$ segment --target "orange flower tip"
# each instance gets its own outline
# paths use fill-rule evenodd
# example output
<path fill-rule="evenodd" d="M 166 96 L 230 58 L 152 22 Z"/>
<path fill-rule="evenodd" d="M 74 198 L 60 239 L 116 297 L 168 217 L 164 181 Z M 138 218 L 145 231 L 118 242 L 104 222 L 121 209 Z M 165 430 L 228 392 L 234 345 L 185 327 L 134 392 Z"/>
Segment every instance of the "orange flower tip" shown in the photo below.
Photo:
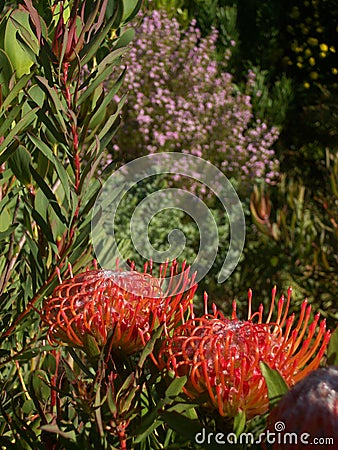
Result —
<path fill-rule="evenodd" d="M 252 290 L 250 287 L 248 290 L 248 300 L 251 301 L 252 299 Z"/>
<path fill-rule="evenodd" d="M 206 291 L 204 291 L 204 297 L 203 295 L 204 303 L 204 313 L 205 315 L 208 314 L 208 295 Z"/>
<path fill-rule="evenodd" d="M 72 266 L 71 263 L 68 263 L 68 268 L 70 275 L 71 280 L 73 278 L 74 278 L 72 270 Z"/>
<path fill-rule="evenodd" d="M 277 290 L 277 286 L 275 284 L 272 289 L 272 296 L 274 297 L 276 294 Z"/>
<path fill-rule="evenodd" d="M 60 269 L 59 267 L 56 267 L 55 271 L 56 271 L 58 279 L 60 284 L 62 284 L 62 281 Z"/>
<path fill-rule="evenodd" d="M 231 316 L 232 320 L 233 320 L 237 318 L 236 312 L 237 308 L 237 304 L 235 300 L 232 303 L 232 318 Z"/>
<path fill-rule="evenodd" d="M 278 301 L 278 304 L 277 307 L 278 305 L 278 309 L 279 311 L 282 307 L 283 309 L 283 307 L 285 300 L 284 296 L 282 295 Z"/>

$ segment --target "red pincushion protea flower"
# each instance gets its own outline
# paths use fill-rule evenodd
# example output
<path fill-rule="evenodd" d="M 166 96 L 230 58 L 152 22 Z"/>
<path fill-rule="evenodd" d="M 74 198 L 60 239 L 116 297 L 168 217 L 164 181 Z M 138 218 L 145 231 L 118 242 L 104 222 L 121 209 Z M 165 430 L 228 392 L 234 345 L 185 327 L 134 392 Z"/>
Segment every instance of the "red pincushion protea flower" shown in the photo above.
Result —
<path fill-rule="evenodd" d="M 311 307 L 304 301 L 301 308 L 300 320 L 293 328 L 294 314 L 287 318 L 291 295 L 291 287 L 288 291 L 288 296 L 285 308 L 283 296 L 278 302 L 277 318 L 274 322 L 270 322 L 275 302 L 276 287 L 274 288 L 270 310 L 267 320 L 263 323 L 263 308 L 261 304 L 258 312 L 251 314 L 251 289 L 249 293 L 249 306 L 248 319 L 243 321 L 236 317 L 236 302 L 233 303 L 232 319 L 225 318 L 213 305 L 213 314 L 208 314 L 205 305 L 205 314 L 200 318 L 191 318 L 176 329 L 171 336 L 169 334 L 163 343 L 158 358 L 159 368 L 173 370 L 177 376 L 189 376 L 183 391 L 192 399 L 207 398 L 205 406 L 218 410 L 219 414 L 224 417 L 234 417 L 239 411 L 245 411 L 247 419 L 263 413 L 268 409 L 268 399 L 266 383 L 259 366 L 260 360 L 266 363 L 273 369 L 277 369 L 289 386 L 301 379 L 309 372 L 317 368 L 330 338 L 330 332 L 326 332 L 325 319 L 320 324 L 316 335 L 316 329 L 319 318 L 318 313 L 309 326 Z"/>
<path fill-rule="evenodd" d="M 181 310 L 186 311 L 191 302 L 197 286 L 194 282 L 194 276 L 190 277 L 189 272 L 190 268 L 183 265 L 177 281 L 178 266 L 175 260 L 170 268 L 169 285 L 165 293 L 161 288 L 166 275 L 168 263 L 160 267 L 160 277 L 156 278 L 147 272 L 141 273 L 132 270 L 127 272 L 106 270 L 90 270 L 75 276 L 59 285 L 54 291 L 52 298 L 48 299 L 44 305 L 43 320 L 49 325 L 48 338 L 50 342 L 64 342 L 73 346 L 86 348 L 89 336 L 94 339 L 99 348 L 103 347 L 112 333 L 112 349 L 121 350 L 126 354 L 130 354 L 140 350 L 149 338 L 153 329 L 166 322 L 171 326 L 176 326 L 182 316 Z"/>
<path fill-rule="evenodd" d="M 334 449 L 338 449 L 338 367 L 332 366 L 315 370 L 309 374 L 292 388 L 280 401 L 275 409 L 272 410 L 268 419 L 268 427 L 270 432 L 274 434 L 274 438 L 273 450 L 297 450 L 330 448 Z M 276 437 L 276 430 L 280 432 L 280 436 Z"/>

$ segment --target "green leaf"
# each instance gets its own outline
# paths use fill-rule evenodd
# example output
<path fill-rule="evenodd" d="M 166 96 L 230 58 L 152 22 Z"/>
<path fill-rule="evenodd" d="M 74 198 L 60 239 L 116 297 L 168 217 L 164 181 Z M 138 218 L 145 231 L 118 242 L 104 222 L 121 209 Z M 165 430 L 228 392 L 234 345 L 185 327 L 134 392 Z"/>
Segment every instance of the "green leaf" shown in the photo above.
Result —
<path fill-rule="evenodd" d="M 123 55 L 126 51 L 126 48 L 121 48 L 116 50 L 115 50 L 108 54 L 100 63 L 97 67 L 95 72 L 96 76 L 92 80 L 90 84 L 80 97 L 79 96 L 78 105 L 80 105 L 89 97 L 94 93 L 95 89 L 111 75 L 113 66 L 117 64 L 119 57 Z"/>
<path fill-rule="evenodd" d="M 142 0 L 123 0 L 123 10 L 122 21 L 126 23 L 134 18 L 139 10 L 142 3 Z"/>
<path fill-rule="evenodd" d="M 18 95 L 21 90 L 27 85 L 28 81 L 32 78 L 33 74 L 34 73 L 30 73 L 30 74 L 25 75 L 18 80 L 18 81 L 12 88 L 0 107 L 0 116 L 2 116 L 4 112 L 6 112 L 9 106 L 13 104 L 15 99 Z"/>
<path fill-rule="evenodd" d="M 10 81 L 12 76 L 14 72 L 14 70 L 10 61 L 8 57 L 5 52 L 1 49 L 0 50 L 0 84 L 2 87 L 3 96 L 6 97 L 10 91 L 9 86 Z"/>
<path fill-rule="evenodd" d="M 76 444 L 76 438 L 77 434 L 75 430 L 73 430 L 65 432 L 61 430 L 57 424 L 49 424 L 47 425 L 41 425 L 40 429 L 48 432 L 57 434 L 66 439 L 72 441 Z"/>
<path fill-rule="evenodd" d="M 5 118 L 0 127 L 0 136 L 4 136 L 10 129 L 12 125 L 16 120 L 19 115 L 23 109 L 23 105 L 21 104 L 17 104 L 11 108 Z"/>
<path fill-rule="evenodd" d="M 0 146 L 0 156 L 4 152 L 13 139 L 13 138 L 22 133 L 25 129 L 34 119 L 38 108 L 34 108 L 21 118 L 9 132 Z"/>
<path fill-rule="evenodd" d="M 332 333 L 328 347 L 327 354 L 327 359 L 328 365 L 331 365 L 338 366 L 338 326 L 333 333 Z"/>
<path fill-rule="evenodd" d="M 85 124 L 88 123 L 90 129 L 94 128 L 99 125 L 103 123 L 103 120 L 106 113 L 107 108 L 112 101 L 113 98 L 120 88 L 122 84 L 125 74 L 126 70 L 125 69 L 111 88 L 109 88 L 108 92 L 102 94 L 97 100 L 94 108 L 91 114 L 87 114 Z M 101 85 L 98 86 L 101 88 Z"/>
<path fill-rule="evenodd" d="M 61 211 L 60 206 L 54 194 L 44 180 L 34 168 L 31 164 L 30 169 L 33 177 L 36 182 L 43 192 L 49 201 L 51 206 L 62 223 L 66 225 L 67 221 Z"/>
<path fill-rule="evenodd" d="M 268 391 L 268 395 L 270 403 L 270 406 L 273 406 L 279 398 L 285 394 L 289 389 L 285 381 L 278 371 L 270 368 L 264 361 L 260 361 L 260 367 L 262 374 L 264 377 L 267 385 Z"/>
<path fill-rule="evenodd" d="M 91 379 L 95 379 L 95 374 L 90 371 L 90 370 L 83 362 L 76 352 L 76 350 L 75 349 L 71 347 L 67 347 L 68 352 L 69 352 L 73 359 L 77 364 L 82 371 Z"/>
<path fill-rule="evenodd" d="M 68 145 L 64 134 L 58 129 L 57 124 L 53 123 L 55 122 L 53 121 L 57 119 L 53 117 L 49 117 L 46 112 L 45 109 L 39 109 L 37 113 L 37 115 L 41 123 L 45 125 L 46 129 L 46 134 L 50 142 L 56 144 L 60 143 L 66 146 Z"/>
<path fill-rule="evenodd" d="M 47 375 L 43 370 L 37 370 L 30 373 L 30 385 L 35 397 L 39 400 L 43 402 L 46 402 L 48 398 L 51 394 L 51 390 L 47 383 L 49 383 Z"/>
<path fill-rule="evenodd" d="M 8 227 L 8 225 L 12 222 L 11 217 L 6 209 L 4 209 L 0 214 L 0 242 L 6 239 L 17 228 L 17 225 L 12 225 Z"/>
<path fill-rule="evenodd" d="M 143 431 L 144 427 L 142 423 L 141 424 L 139 428 L 138 426 L 137 433 L 137 434 L 134 440 L 134 443 L 140 443 L 146 439 L 153 431 L 163 423 L 163 421 L 158 419 L 157 418 L 158 414 L 155 410 L 155 413 L 151 418 L 148 425 L 145 431 Z M 148 424 L 148 420 L 147 423 Z"/>
<path fill-rule="evenodd" d="M 173 379 L 173 380 L 168 387 L 165 392 L 165 397 L 166 399 L 175 397 L 182 393 L 182 389 L 185 384 L 187 380 L 187 376 L 183 376 L 181 377 L 177 377 Z"/>
<path fill-rule="evenodd" d="M 168 425 L 180 435 L 189 440 L 193 442 L 195 441 L 195 437 L 197 433 L 201 432 L 201 424 L 199 420 L 193 420 L 186 417 L 182 415 L 175 411 L 162 411 L 161 416 Z"/>
<path fill-rule="evenodd" d="M 60 180 L 65 193 L 68 204 L 70 203 L 70 181 L 67 173 L 63 166 L 58 159 L 54 154 L 50 148 L 43 141 L 32 134 L 28 133 L 28 137 L 35 146 L 45 155 L 55 168 Z"/>
<path fill-rule="evenodd" d="M 244 431 L 246 423 L 246 416 L 245 411 L 239 411 L 235 417 L 234 419 L 233 430 L 237 437 L 239 437 L 242 432 Z"/>
<path fill-rule="evenodd" d="M 33 209 L 32 209 L 31 213 L 33 218 L 37 224 L 40 228 L 46 238 L 49 242 L 55 243 L 51 228 L 49 224 L 45 220 L 37 210 Z"/>
<path fill-rule="evenodd" d="M 54 112 L 58 119 L 58 123 L 61 127 L 64 134 L 68 133 L 67 132 L 67 127 L 63 118 L 63 116 L 67 117 L 67 112 L 65 106 L 61 101 L 56 92 L 53 88 L 49 86 L 48 81 L 46 78 L 40 76 L 36 76 L 37 83 L 38 83 L 42 90 L 46 91 L 45 92 L 52 102 L 54 106 Z"/>
<path fill-rule="evenodd" d="M 147 343 L 144 349 L 141 354 L 137 365 L 141 369 L 145 361 L 148 357 L 153 351 L 155 344 L 162 334 L 164 326 L 163 324 L 162 326 L 157 329 L 152 335 L 150 340 Z"/>
<path fill-rule="evenodd" d="M 9 17 L 6 27 L 4 41 L 4 49 L 10 60 L 16 73 L 17 78 L 19 79 L 24 75 L 30 73 L 30 68 L 33 64 L 32 58 L 27 55 L 27 51 L 24 50 L 17 37 L 18 31 L 22 36 L 25 35 L 27 39 L 30 34 L 32 40 L 34 35 L 29 24 L 29 14 L 23 10 L 15 9 L 17 10 L 12 11 Z"/>
<path fill-rule="evenodd" d="M 101 45 L 107 36 L 110 31 L 116 17 L 111 17 L 102 29 L 89 41 L 87 45 L 84 46 L 80 53 L 81 63 L 81 67 L 88 63 L 95 56 Z M 78 62 L 74 61 L 71 67 L 70 73 L 78 67 Z"/>
<path fill-rule="evenodd" d="M 27 186 L 31 183 L 31 176 L 30 172 L 31 156 L 27 149 L 21 145 L 19 145 L 15 152 L 11 155 L 8 161 L 9 166 L 19 181 L 23 184 Z"/>

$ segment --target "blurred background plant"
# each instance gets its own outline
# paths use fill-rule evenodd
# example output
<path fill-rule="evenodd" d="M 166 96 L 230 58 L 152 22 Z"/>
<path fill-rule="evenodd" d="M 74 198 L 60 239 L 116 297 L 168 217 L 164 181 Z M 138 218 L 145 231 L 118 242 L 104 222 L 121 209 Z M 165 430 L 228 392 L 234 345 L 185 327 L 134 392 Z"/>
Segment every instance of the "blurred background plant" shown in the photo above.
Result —
<path fill-rule="evenodd" d="M 108 161 L 122 162 L 149 152 L 160 151 L 186 151 L 205 158 L 219 166 L 230 179 L 240 196 L 247 219 L 247 239 L 241 262 L 225 286 L 220 286 L 216 280 L 229 240 L 228 222 L 223 210 L 218 203 L 208 198 L 208 204 L 218 225 L 220 248 L 214 265 L 208 277 L 200 283 L 200 291 L 207 289 L 220 304 L 233 299 L 243 287 L 260 285 L 260 291 L 266 294 L 275 282 L 285 290 L 291 282 L 299 302 L 306 295 L 334 322 L 338 313 L 334 305 L 337 288 L 337 253 L 336 140 L 328 137 L 335 134 L 335 102 L 331 96 L 330 116 L 308 134 L 308 120 L 303 122 L 305 110 L 315 119 L 311 112 L 311 102 L 317 102 L 324 110 L 323 92 L 335 92 L 334 77 L 323 69 L 320 83 L 313 81 L 309 89 L 305 84 L 305 72 L 300 72 L 283 57 L 292 50 L 293 41 L 288 37 L 287 24 L 295 21 L 291 3 L 282 8 L 279 2 L 250 3 L 244 8 L 241 1 L 194 1 L 176 0 L 165 2 L 160 1 L 147 1 L 143 13 L 136 21 L 137 38 L 131 50 L 127 78 L 129 94 L 121 126 L 109 148 Z M 167 242 L 168 222 L 185 233 L 191 243 L 186 247 L 184 257 L 189 256 L 198 248 L 198 231 L 181 211 L 169 212 L 174 216 L 168 221 L 156 215 L 149 227 L 150 240 L 160 249 Z M 126 202 L 126 215 L 119 215 L 120 225 L 117 232 L 121 238 L 126 235 L 130 203 Z M 318 19 L 324 30 L 331 30 L 335 20 L 329 22 L 321 7 Z M 271 178 L 255 167 L 271 167 L 271 161 L 278 170 Z M 258 218 L 265 198 L 270 200 L 268 217 Z M 143 196 L 140 190 L 132 200 L 136 206 Z M 326 126 L 328 139 L 321 137 L 320 126 Z M 132 255 L 132 245 L 128 239 L 126 254 Z M 320 6 L 315 2 L 310 2 L 307 11 Z M 257 123 L 266 133 L 255 134 Z M 335 38 L 326 31 L 332 48 Z M 151 192 L 153 180 L 145 189 Z M 202 100 L 194 103 L 199 94 Z M 205 108 L 208 99 L 210 109 Z"/>

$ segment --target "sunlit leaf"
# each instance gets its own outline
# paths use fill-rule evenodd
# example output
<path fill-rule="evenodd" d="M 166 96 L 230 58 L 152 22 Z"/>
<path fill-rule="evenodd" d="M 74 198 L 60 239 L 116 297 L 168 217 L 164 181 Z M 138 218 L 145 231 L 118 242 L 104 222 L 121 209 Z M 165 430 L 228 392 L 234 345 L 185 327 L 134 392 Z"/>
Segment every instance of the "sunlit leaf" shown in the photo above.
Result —
<path fill-rule="evenodd" d="M 268 390 L 268 395 L 270 402 L 271 406 L 283 395 L 289 390 L 288 386 L 282 377 L 277 370 L 272 369 L 265 363 L 262 360 L 260 363 L 260 368 L 266 382 Z"/>
<path fill-rule="evenodd" d="M 9 132 L 5 137 L 5 138 L 0 146 L 0 156 L 6 150 L 8 145 L 10 144 L 14 137 L 15 137 L 24 131 L 25 128 L 34 120 L 36 111 L 38 110 L 38 108 L 34 108 L 21 118 Z"/>
<path fill-rule="evenodd" d="M 44 180 L 34 168 L 31 164 L 30 166 L 30 170 L 34 179 L 45 195 L 49 201 L 51 206 L 55 212 L 62 223 L 66 224 L 67 220 L 66 219 L 61 211 L 60 206 L 54 194 L 50 188 Z"/>
<path fill-rule="evenodd" d="M 19 145 L 15 152 L 11 155 L 8 161 L 9 166 L 19 181 L 21 181 L 25 185 L 29 185 L 31 182 L 30 165 L 32 161 L 31 156 L 25 147 Z"/>

